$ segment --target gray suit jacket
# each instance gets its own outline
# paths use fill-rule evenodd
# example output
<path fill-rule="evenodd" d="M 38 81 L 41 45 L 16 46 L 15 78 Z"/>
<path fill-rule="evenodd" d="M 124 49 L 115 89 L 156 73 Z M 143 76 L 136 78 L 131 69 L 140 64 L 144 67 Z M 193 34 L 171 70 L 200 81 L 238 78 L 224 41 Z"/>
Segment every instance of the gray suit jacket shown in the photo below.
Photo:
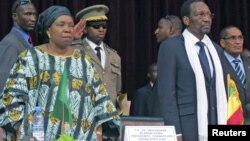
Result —
<path fill-rule="evenodd" d="M 171 38 L 162 42 L 160 48 L 158 58 L 158 66 L 157 89 L 157 95 L 159 102 L 161 110 L 161 114 L 163 117 L 166 125 L 174 125 L 176 129 L 176 134 L 182 134 L 184 141 L 198 141 L 198 132 L 197 109 L 197 104 L 196 83 L 195 76 L 192 68 L 188 59 L 184 44 L 184 39 L 182 35 L 177 37 Z M 206 79 L 206 88 L 210 87 L 209 92 L 210 94 L 215 92 L 215 85 L 209 84 Z M 214 44 L 217 49 L 221 48 L 218 45 Z"/>
<path fill-rule="evenodd" d="M 28 42 L 24 40 L 24 39 L 17 31 L 13 30 L 12 30 L 1 40 L 0 45 L 0 69 L 0 92 L 2 92 L 4 86 L 7 79 L 9 75 L 9 73 L 12 67 L 16 61 L 18 56 L 20 52 L 28 48 L 29 48 L 29 46 Z"/>
<path fill-rule="evenodd" d="M 227 81 L 227 74 L 230 74 L 231 78 L 232 79 L 234 80 L 238 90 L 239 94 L 243 109 L 245 118 L 249 118 L 249 113 L 246 108 L 247 103 L 249 103 L 250 93 L 250 67 L 248 67 L 247 59 L 243 57 L 241 57 L 243 62 L 244 67 L 246 76 L 246 87 L 244 87 L 236 73 L 234 69 L 226 57 L 225 56 L 223 52 L 221 55 L 221 60 L 223 68 L 224 75 L 224 79 L 226 83 Z M 227 86 L 225 82 L 226 87 L 226 91 L 227 89 L 228 91 Z"/>
<path fill-rule="evenodd" d="M 105 68 L 102 67 L 101 63 L 96 54 L 86 41 L 85 39 L 76 41 L 73 43 L 74 47 L 75 47 L 82 50 L 91 57 L 91 61 L 94 65 L 95 68 L 100 75 L 102 81 L 108 93 L 111 98 L 112 102 L 116 105 L 117 99 L 117 95 L 121 93 L 121 61 L 120 57 L 115 50 L 114 50 L 107 46 L 109 45 L 104 44 L 104 48 L 106 56 Z"/>

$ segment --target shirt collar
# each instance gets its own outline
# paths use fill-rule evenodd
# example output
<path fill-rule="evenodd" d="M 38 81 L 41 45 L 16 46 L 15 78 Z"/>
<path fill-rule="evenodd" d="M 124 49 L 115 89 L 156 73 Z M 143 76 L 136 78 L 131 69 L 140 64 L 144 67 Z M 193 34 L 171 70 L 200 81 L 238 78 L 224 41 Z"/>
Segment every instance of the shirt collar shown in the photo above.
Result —
<path fill-rule="evenodd" d="M 86 37 L 85 39 L 92 49 L 93 49 L 94 51 L 97 46 L 102 48 L 100 49 L 103 50 L 104 50 L 104 46 L 102 41 L 100 45 L 98 45 L 96 44 L 90 40 Z"/>
<path fill-rule="evenodd" d="M 230 63 L 232 63 L 232 61 L 234 61 L 236 59 L 240 60 L 241 64 L 242 62 L 242 60 L 239 54 L 237 57 L 238 58 L 235 58 L 226 51 L 224 49 L 224 54 Z"/>
<path fill-rule="evenodd" d="M 11 30 L 14 31 L 18 32 L 24 39 L 26 41 L 28 42 L 26 43 L 29 43 L 28 40 L 30 36 L 27 32 L 25 32 L 21 29 L 17 27 L 13 26 Z"/>
<path fill-rule="evenodd" d="M 188 29 L 186 29 L 189 35 L 188 38 L 188 40 L 190 40 L 195 46 L 197 42 L 200 41 L 197 37 L 192 34 Z M 208 42 L 204 37 L 201 41 L 207 46 L 208 44 Z"/>
<path fill-rule="evenodd" d="M 151 87 L 152 89 L 154 85 L 154 82 L 150 81 L 149 84 Z"/>

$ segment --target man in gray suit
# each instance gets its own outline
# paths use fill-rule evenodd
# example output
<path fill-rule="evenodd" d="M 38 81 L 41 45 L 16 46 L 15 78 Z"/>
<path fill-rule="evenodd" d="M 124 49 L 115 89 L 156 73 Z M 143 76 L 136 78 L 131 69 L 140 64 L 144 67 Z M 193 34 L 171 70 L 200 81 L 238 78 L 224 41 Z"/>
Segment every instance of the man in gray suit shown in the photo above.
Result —
<path fill-rule="evenodd" d="M 243 46 L 244 38 L 241 31 L 238 27 L 232 26 L 228 26 L 223 29 L 222 30 L 220 34 L 220 44 L 224 50 L 224 51 L 221 56 L 221 60 L 223 68 L 225 81 L 226 83 L 227 79 L 227 74 L 230 74 L 232 80 L 234 80 L 238 90 L 242 106 L 245 119 L 249 118 L 249 113 L 246 108 L 247 103 L 250 102 L 250 101 L 247 101 L 247 97 L 249 100 L 250 96 L 250 69 L 248 66 L 248 62 L 247 58 L 241 55 L 241 54 L 243 50 Z M 237 73 L 239 71 L 235 68 L 239 65 L 240 66 L 241 74 Z M 237 60 L 239 60 L 239 64 L 237 62 Z"/>
<path fill-rule="evenodd" d="M 12 8 L 12 14 L 13 26 L 10 32 L 1 40 L 0 45 L 0 69 L 0 92 L 2 91 L 5 83 L 9 75 L 10 70 L 14 64 L 20 52 L 30 47 L 33 47 L 30 36 L 29 32 L 33 31 L 35 27 L 37 12 L 34 6 L 31 2 L 30 0 L 18 0 L 13 3 Z"/>
<path fill-rule="evenodd" d="M 137 116 L 160 117 L 160 113 L 161 111 L 159 107 L 158 108 L 157 93 L 156 85 L 157 68 L 157 64 L 151 64 L 149 67 L 148 71 L 147 76 L 149 79 L 149 83 L 146 85 L 136 90 L 136 92 L 133 96 L 131 103 L 131 110 L 130 114 L 133 116 Z M 182 30 L 182 23 L 179 17 L 178 17 L 174 15 L 168 15 L 163 17 L 158 21 L 158 25 L 154 33 L 156 37 L 156 41 L 159 43 L 163 42 L 163 41 L 173 37 L 178 36 L 181 34 Z"/>
<path fill-rule="evenodd" d="M 212 22 L 213 15 L 207 5 L 203 1 L 195 0 L 186 0 L 181 8 L 181 14 L 182 20 L 186 27 L 181 36 L 171 38 L 161 43 L 158 59 L 158 71 L 157 92 L 159 99 L 159 104 L 162 110 L 162 114 L 165 124 L 175 126 L 178 141 L 184 140 L 185 141 L 204 141 L 208 140 L 208 133 L 207 129 L 209 124 L 226 124 L 227 107 L 226 92 L 224 88 L 223 73 L 220 60 L 217 52 L 221 52 L 222 50 L 218 45 L 211 41 L 207 35 L 210 31 Z"/>

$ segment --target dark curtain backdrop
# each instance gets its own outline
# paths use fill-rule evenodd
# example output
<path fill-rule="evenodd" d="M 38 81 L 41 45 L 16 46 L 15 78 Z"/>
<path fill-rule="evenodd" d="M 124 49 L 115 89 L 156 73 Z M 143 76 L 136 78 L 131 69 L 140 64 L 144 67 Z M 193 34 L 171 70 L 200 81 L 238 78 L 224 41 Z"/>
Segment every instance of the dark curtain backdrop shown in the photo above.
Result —
<path fill-rule="evenodd" d="M 143 86 L 146 82 L 146 75 L 148 64 L 156 62 L 159 45 L 155 40 L 154 31 L 157 25 L 159 19 L 167 14 L 172 14 L 180 16 L 180 7 L 184 0 L 33 0 L 38 12 L 38 13 L 52 5 L 63 5 L 67 7 L 71 10 L 73 15 L 85 7 L 97 4 L 105 4 L 110 8 L 110 12 L 108 13 L 109 21 L 108 32 L 105 41 L 120 54 L 122 61 L 123 92 L 127 92 L 130 100 L 136 88 Z M 220 30 L 225 26 L 230 25 L 235 25 L 241 28 L 245 37 L 245 47 L 249 49 L 250 16 L 249 18 L 250 8 L 250 0 L 206 0 L 211 10 L 215 15 L 211 32 L 210 37 L 218 43 Z M 11 15 L 10 11 L 13 0 L 0 0 L 0 20 L 1 24 L 0 29 L 0 39 L 2 39 L 9 31 L 12 25 Z M 35 32 L 31 34 L 35 40 L 35 44 L 40 44 L 40 43 Z"/>

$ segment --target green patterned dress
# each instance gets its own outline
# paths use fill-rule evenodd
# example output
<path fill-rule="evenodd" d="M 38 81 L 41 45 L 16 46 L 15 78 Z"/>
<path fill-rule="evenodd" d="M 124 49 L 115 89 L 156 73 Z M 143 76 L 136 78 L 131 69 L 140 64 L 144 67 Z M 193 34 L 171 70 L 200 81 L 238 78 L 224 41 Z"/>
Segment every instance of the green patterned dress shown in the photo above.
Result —
<path fill-rule="evenodd" d="M 62 57 L 51 55 L 37 48 L 26 50 L 20 54 L 17 61 L 11 71 L 10 76 L 6 83 L 3 93 L 1 94 L 0 111 L 0 126 L 4 128 L 6 133 L 5 135 L 8 141 L 14 136 L 10 133 L 18 129 L 21 131 L 19 140 L 30 133 L 34 110 L 35 106 L 40 106 L 43 112 L 45 129 L 45 141 L 52 141 L 60 136 L 62 124 L 65 128 L 65 133 L 76 139 L 74 140 L 83 141 L 96 140 L 96 132 L 95 134 L 96 127 L 106 122 L 112 122 L 119 127 L 119 117 L 117 116 L 117 112 L 100 80 L 99 76 L 89 61 L 90 59 L 89 55 L 77 50 L 75 50 L 72 56 L 62 58 Z M 70 104 L 73 121 L 72 127 L 68 126 L 52 115 L 57 94 L 59 82 L 65 66 L 66 64 L 68 71 L 69 86 L 68 88 L 69 92 Z"/>

